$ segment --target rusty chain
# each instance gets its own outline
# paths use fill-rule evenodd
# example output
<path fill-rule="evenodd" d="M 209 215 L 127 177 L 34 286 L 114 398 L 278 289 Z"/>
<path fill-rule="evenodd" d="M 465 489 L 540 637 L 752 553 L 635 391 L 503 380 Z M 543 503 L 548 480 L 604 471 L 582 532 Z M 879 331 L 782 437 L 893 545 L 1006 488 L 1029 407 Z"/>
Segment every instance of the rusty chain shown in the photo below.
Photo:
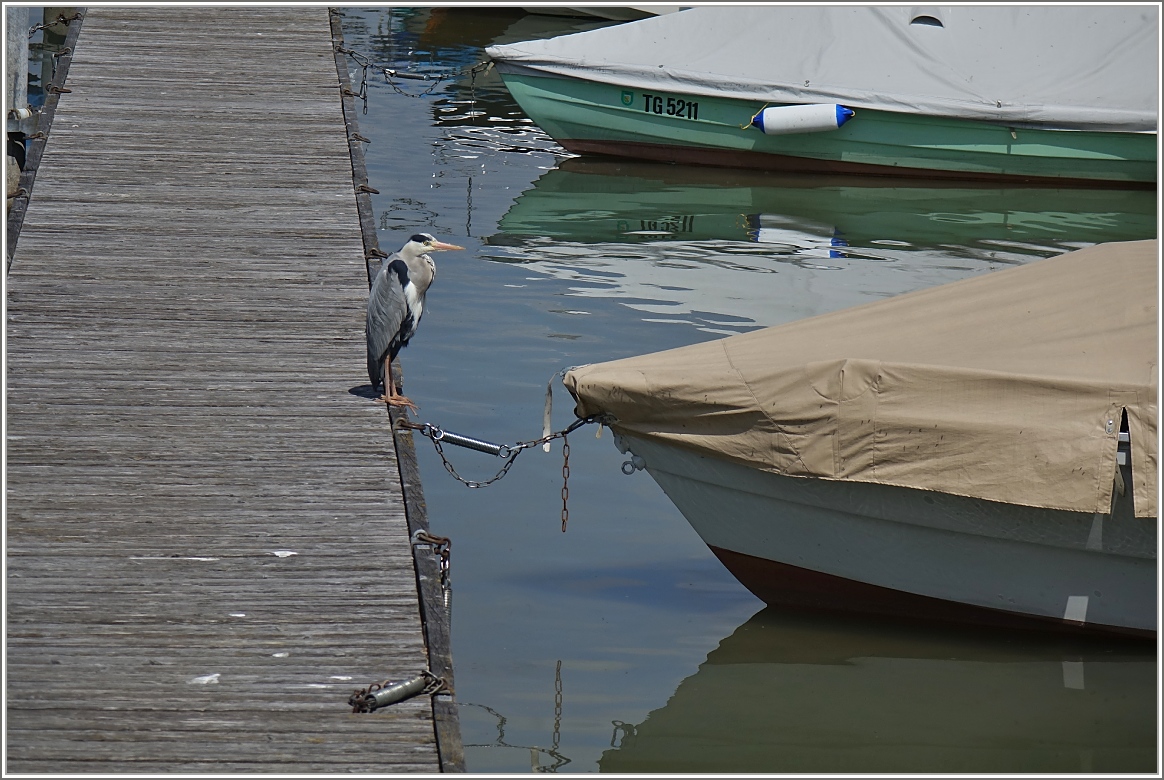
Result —
<path fill-rule="evenodd" d="M 36 32 L 54 27 L 60 24 L 67 25 L 74 21 L 81 20 L 83 17 L 81 13 L 76 13 L 70 17 L 66 17 L 63 13 L 58 15 L 56 19 L 50 22 L 35 25 L 30 28 L 28 32 L 28 37 L 31 38 Z"/>
<path fill-rule="evenodd" d="M 560 493 L 562 499 L 561 530 L 566 533 L 569 516 L 568 501 L 569 497 L 570 455 L 569 434 L 584 425 L 592 423 L 606 424 L 610 419 L 605 415 L 593 415 L 577 419 L 565 429 L 547 435 L 535 440 L 523 441 L 510 445 L 496 445 L 445 431 L 438 426 L 428 423 L 415 423 L 404 417 L 398 418 L 395 425 L 398 429 L 413 430 L 430 439 L 447 472 L 468 488 L 482 488 L 492 484 L 506 476 L 519 454 L 525 450 L 546 444 L 561 437 L 563 443 L 562 487 Z M 503 465 L 493 477 L 483 481 L 469 480 L 461 476 L 446 455 L 441 442 L 447 439 L 459 445 L 505 458 Z M 448 545 L 441 547 L 434 543 L 432 548 L 442 556 L 442 585 L 447 587 Z M 444 537 L 432 537 L 437 540 Z"/>
<path fill-rule="evenodd" d="M 453 477 L 469 488 L 480 488 L 485 487 L 503 478 L 508 472 L 520 451 L 516 450 L 511 451 L 500 470 L 490 479 L 482 481 L 467 480 L 460 475 L 446 456 L 439 439 L 429 435 L 428 437 L 433 443 L 436 451 L 441 458 L 445 468 Z"/>
<path fill-rule="evenodd" d="M 446 432 L 438 426 L 430 423 L 415 423 L 402 417 L 397 420 L 396 427 L 416 431 L 431 440 L 447 471 L 460 482 L 470 488 L 482 488 L 494 483 L 506 475 L 518 455 L 525 450 L 545 444 L 559 438 L 564 440 L 564 450 L 569 446 L 565 441 L 567 435 L 584 425 L 603 421 L 607 418 L 602 415 L 593 415 L 578 419 L 566 428 L 535 440 L 523 441 L 510 445 L 496 446 L 496 454 L 506 460 L 498 472 L 490 479 L 483 481 L 468 480 L 460 475 L 445 454 L 441 441 L 446 437 Z M 568 477 L 568 450 L 567 460 L 563 470 L 564 477 Z"/>
<path fill-rule="evenodd" d="M 563 480 L 561 492 L 562 501 L 561 524 L 561 529 L 564 534 L 566 532 L 568 517 L 568 500 L 569 494 L 568 481 L 570 473 L 569 459 L 570 451 L 570 447 L 566 434 L 562 435 L 563 443 L 563 459 L 562 474 Z"/>

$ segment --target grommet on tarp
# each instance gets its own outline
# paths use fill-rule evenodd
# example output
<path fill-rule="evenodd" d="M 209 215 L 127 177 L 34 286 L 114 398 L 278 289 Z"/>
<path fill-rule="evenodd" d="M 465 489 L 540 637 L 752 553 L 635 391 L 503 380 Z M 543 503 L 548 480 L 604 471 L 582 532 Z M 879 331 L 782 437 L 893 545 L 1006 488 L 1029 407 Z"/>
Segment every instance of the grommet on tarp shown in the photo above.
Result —
<path fill-rule="evenodd" d="M 397 703 L 422 694 L 433 695 L 449 689 L 443 679 L 426 670 L 420 674 L 408 680 L 393 682 L 389 680 L 371 684 L 368 688 L 355 691 L 348 701 L 353 713 L 368 713 L 382 707 Z"/>

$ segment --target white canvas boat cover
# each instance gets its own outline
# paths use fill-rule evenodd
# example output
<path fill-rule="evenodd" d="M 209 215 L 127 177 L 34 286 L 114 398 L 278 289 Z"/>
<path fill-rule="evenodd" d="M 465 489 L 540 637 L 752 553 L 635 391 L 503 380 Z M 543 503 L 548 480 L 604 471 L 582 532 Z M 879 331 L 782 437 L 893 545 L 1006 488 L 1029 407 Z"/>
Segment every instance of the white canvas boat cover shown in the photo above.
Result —
<path fill-rule="evenodd" d="M 1158 243 L 1153 240 L 1107 244 L 770 328 L 667 351 L 576 368 L 564 376 L 580 416 L 603 413 L 614 416 L 613 429 L 779 474 L 895 485 L 1023 505 L 1091 513 L 1110 512 L 1121 414 L 1126 411 L 1130 436 L 1135 514 L 1142 517 L 1157 517 Z"/>
<path fill-rule="evenodd" d="M 1100 6 L 1031 5 L 1027 6 L 705 6 L 606 28 L 549 39 L 488 47 L 487 54 L 505 67 L 540 75 L 578 78 L 637 89 L 781 103 L 840 103 L 848 107 L 998 122 L 1018 126 L 1105 131 L 1156 131 L 1160 66 L 1158 52 L 1159 4 Z"/>

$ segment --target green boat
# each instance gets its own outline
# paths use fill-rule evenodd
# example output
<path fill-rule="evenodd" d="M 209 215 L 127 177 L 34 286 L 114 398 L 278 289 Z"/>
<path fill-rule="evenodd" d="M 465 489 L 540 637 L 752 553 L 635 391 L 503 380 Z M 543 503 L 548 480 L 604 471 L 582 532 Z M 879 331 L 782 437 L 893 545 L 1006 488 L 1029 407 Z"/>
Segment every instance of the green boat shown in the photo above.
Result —
<path fill-rule="evenodd" d="M 1158 6 L 1067 6 L 910 8 L 749 6 L 695 8 L 644 20 L 548 40 L 493 46 L 486 50 L 516 101 L 541 128 L 569 152 L 767 170 L 982 179 L 1078 185 L 1152 185 L 1157 181 Z"/>

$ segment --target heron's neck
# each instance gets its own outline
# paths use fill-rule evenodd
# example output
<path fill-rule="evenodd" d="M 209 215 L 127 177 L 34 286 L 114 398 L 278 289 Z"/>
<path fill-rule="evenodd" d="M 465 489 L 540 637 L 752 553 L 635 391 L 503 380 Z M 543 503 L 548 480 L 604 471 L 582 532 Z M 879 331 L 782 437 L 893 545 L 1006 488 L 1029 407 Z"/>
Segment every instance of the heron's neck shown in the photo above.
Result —
<path fill-rule="evenodd" d="M 432 283 L 435 276 L 435 265 L 430 256 L 422 254 L 415 257 L 405 257 L 409 272 L 409 279 L 422 295 Z"/>

